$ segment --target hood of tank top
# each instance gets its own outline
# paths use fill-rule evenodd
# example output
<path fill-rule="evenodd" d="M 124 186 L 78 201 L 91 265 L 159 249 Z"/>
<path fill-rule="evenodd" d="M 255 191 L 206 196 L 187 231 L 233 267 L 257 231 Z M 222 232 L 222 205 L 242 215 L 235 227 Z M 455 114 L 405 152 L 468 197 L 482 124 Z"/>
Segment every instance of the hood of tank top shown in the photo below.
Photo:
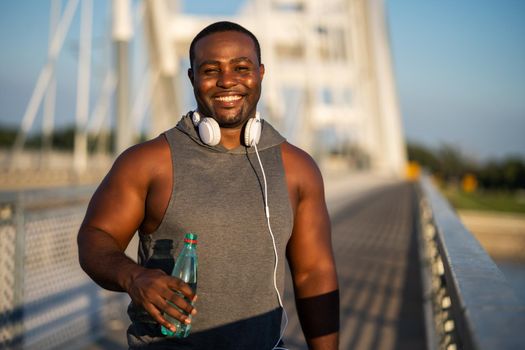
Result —
<path fill-rule="evenodd" d="M 211 146 L 204 143 L 201 140 L 198 133 L 197 127 L 195 127 L 191 119 L 191 111 L 189 113 L 183 116 L 176 126 L 176 128 L 186 134 L 194 141 L 203 147 L 222 153 L 240 154 L 255 153 L 255 148 L 242 145 L 230 150 L 226 149 L 223 145 L 219 144 L 215 146 Z M 265 120 L 261 120 L 262 129 L 261 130 L 261 136 L 257 146 L 258 150 L 261 151 L 278 145 L 284 142 L 286 139 Z"/>

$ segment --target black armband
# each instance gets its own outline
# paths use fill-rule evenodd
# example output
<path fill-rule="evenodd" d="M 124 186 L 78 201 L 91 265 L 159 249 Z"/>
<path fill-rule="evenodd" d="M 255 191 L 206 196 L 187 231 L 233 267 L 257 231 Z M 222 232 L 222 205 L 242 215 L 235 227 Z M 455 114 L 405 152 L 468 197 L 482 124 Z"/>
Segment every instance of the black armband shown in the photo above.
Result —
<path fill-rule="evenodd" d="M 306 338 L 313 338 L 337 332 L 339 331 L 339 290 L 334 291 L 321 295 L 305 298 L 296 299 L 296 305 L 299 318 L 304 334 Z"/>

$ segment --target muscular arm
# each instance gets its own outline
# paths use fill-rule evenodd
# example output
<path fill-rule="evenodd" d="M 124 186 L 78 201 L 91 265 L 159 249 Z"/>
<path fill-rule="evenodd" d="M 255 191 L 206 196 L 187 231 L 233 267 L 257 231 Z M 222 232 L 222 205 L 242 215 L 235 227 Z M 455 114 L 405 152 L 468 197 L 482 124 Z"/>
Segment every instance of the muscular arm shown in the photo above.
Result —
<path fill-rule="evenodd" d="M 125 255 L 124 251 L 144 217 L 144 200 L 148 185 L 148 177 L 142 171 L 136 171 L 142 176 L 130 176 L 134 159 L 141 157 L 138 149 L 130 149 L 119 157 L 92 197 L 78 235 L 79 257 L 81 266 L 95 282 L 107 289 L 117 291 L 126 291 L 130 281 L 135 274 L 140 271 L 140 267 Z"/>
<path fill-rule="evenodd" d="M 338 349 L 338 332 L 337 327 L 339 318 L 338 299 L 338 283 L 331 243 L 330 223 L 324 196 L 324 189 L 322 177 L 314 161 L 306 153 L 291 145 L 285 144 L 282 149 L 283 158 L 290 195 L 295 214 L 293 232 L 287 247 L 287 256 L 292 276 L 298 314 L 308 344 L 310 349 Z M 311 330 L 320 322 L 334 325 L 318 332 Z M 326 311 L 324 315 L 319 312 L 320 307 Z"/>
<path fill-rule="evenodd" d="M 146 212 L 147 200 L 158 174 L 159 154 L 165 141 L 159 138 L 148 143 L 132 147 L 120 156 L 91 199 L 77 238 L 80 264 L 86 273 L 97 283 L 105 289 L 127 292 L 135 303 L 141 306 L 158 322 L 169 328 L 174 328 L 161 316 L 164 310 L 183 322 L 187 318 L 165 301 L 169 300 L 189 313 L 193 310 L 189 303 L 175 295 L 173 291 L 180 291 L 191 300 L 194 296 L 191 288 L 181 281 L 165 274 L 160 270 L 151 270 L 141 267 L 125 255 L 124 251 L 138 228 L 148 224 Z"/>

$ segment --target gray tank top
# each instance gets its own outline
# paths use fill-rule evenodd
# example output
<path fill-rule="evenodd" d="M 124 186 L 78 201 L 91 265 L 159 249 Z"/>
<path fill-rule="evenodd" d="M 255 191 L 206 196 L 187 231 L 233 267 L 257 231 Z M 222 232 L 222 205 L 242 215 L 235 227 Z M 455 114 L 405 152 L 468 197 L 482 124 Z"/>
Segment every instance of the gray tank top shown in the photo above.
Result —
<path fill-rule="evenodd" d="M 273 284 L 274 254 L 272 240 L 267 227 L 264 205 L 263 176 L 253 147 L 248 148 L 243 146 L 229 150 L 220 145 L 211 147 L 202 143 L 188 114 L 176 126 L 165 133 L 171 151 L 173 167 L 173 188 L 169 204 L 161 224 L 155 232 L 149 235 L 140 234 L 139 263 L 145 265 L 152 254 L 154 243 L 160 239 L 168 239 L 173 241 L 175 257 L 181 251 L 184 233 L 193 232 L 198 235 L 198 255 L 199 263 L 196 307 L 198 311 L 192 322 L 192 332 L 188 338 L 181 340 L 159 336 L 156 325 L 147 322 L 136 307 L 131 304 L 128 312 L 133 323 L 128 331 L 129 346 L 151 343 L 149 348 L 196 349 L 271 349 L 279 337 L 281 318 L 281 311 Z M 279 259 L 277 283 L 282 296 L 284 292 L 285 250 L 293 225 L 293 214 L 289 198 L 281 155 L 280 144 L 285 140 L 270 124 L 263 122 L 262 135 L 257 147 L 266 173 L 271 226 L 275 237 Z"/>

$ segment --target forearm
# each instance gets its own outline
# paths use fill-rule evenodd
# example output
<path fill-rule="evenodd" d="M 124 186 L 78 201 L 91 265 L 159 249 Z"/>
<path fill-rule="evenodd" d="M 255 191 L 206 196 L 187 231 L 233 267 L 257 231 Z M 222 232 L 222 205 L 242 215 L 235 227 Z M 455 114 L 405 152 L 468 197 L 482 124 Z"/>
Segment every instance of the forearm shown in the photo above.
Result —
<path fill-rule="evenodd" d="M 82 227 L 79 233 L 78 238 L 79 261 L 82 268 L 97 284 L 106 289 L 114 291 L 127 292 L 130 284 L 134 276 L 138 274 L 142 268 L 126 255 L 111 236 L 104 232 L 91 227 Z"/>
<path fill-rule="evenodd" d="M 298 315 L 304 335 L 310 349 L 314 350 L 334 350 L 338 349 L 339 313 L 339 294 L 335 269 L 330 269 L 327 271 L 317 271 L 309 274 L 305 277 L 295 283 L 296 304 Z"/>
<path fill-rule="evenodd" d="M 314 349 L 318 350 L 325 349 L 330 349 L 334 350 L 338 348 L 339 314 L 339 290 L 334 291 L 320 295 L 314 296 L 307 298 L 302 298 L 296 299 L 296 304 L 298 315 L 304 335 L 310 349 Z"/>
<path fill-rule="evenodd" d="M 339 333 L 335 332 L 327 335 L 314 338 L 306 338 L 307 343 L 310 350 L 339 350 Z"/>

